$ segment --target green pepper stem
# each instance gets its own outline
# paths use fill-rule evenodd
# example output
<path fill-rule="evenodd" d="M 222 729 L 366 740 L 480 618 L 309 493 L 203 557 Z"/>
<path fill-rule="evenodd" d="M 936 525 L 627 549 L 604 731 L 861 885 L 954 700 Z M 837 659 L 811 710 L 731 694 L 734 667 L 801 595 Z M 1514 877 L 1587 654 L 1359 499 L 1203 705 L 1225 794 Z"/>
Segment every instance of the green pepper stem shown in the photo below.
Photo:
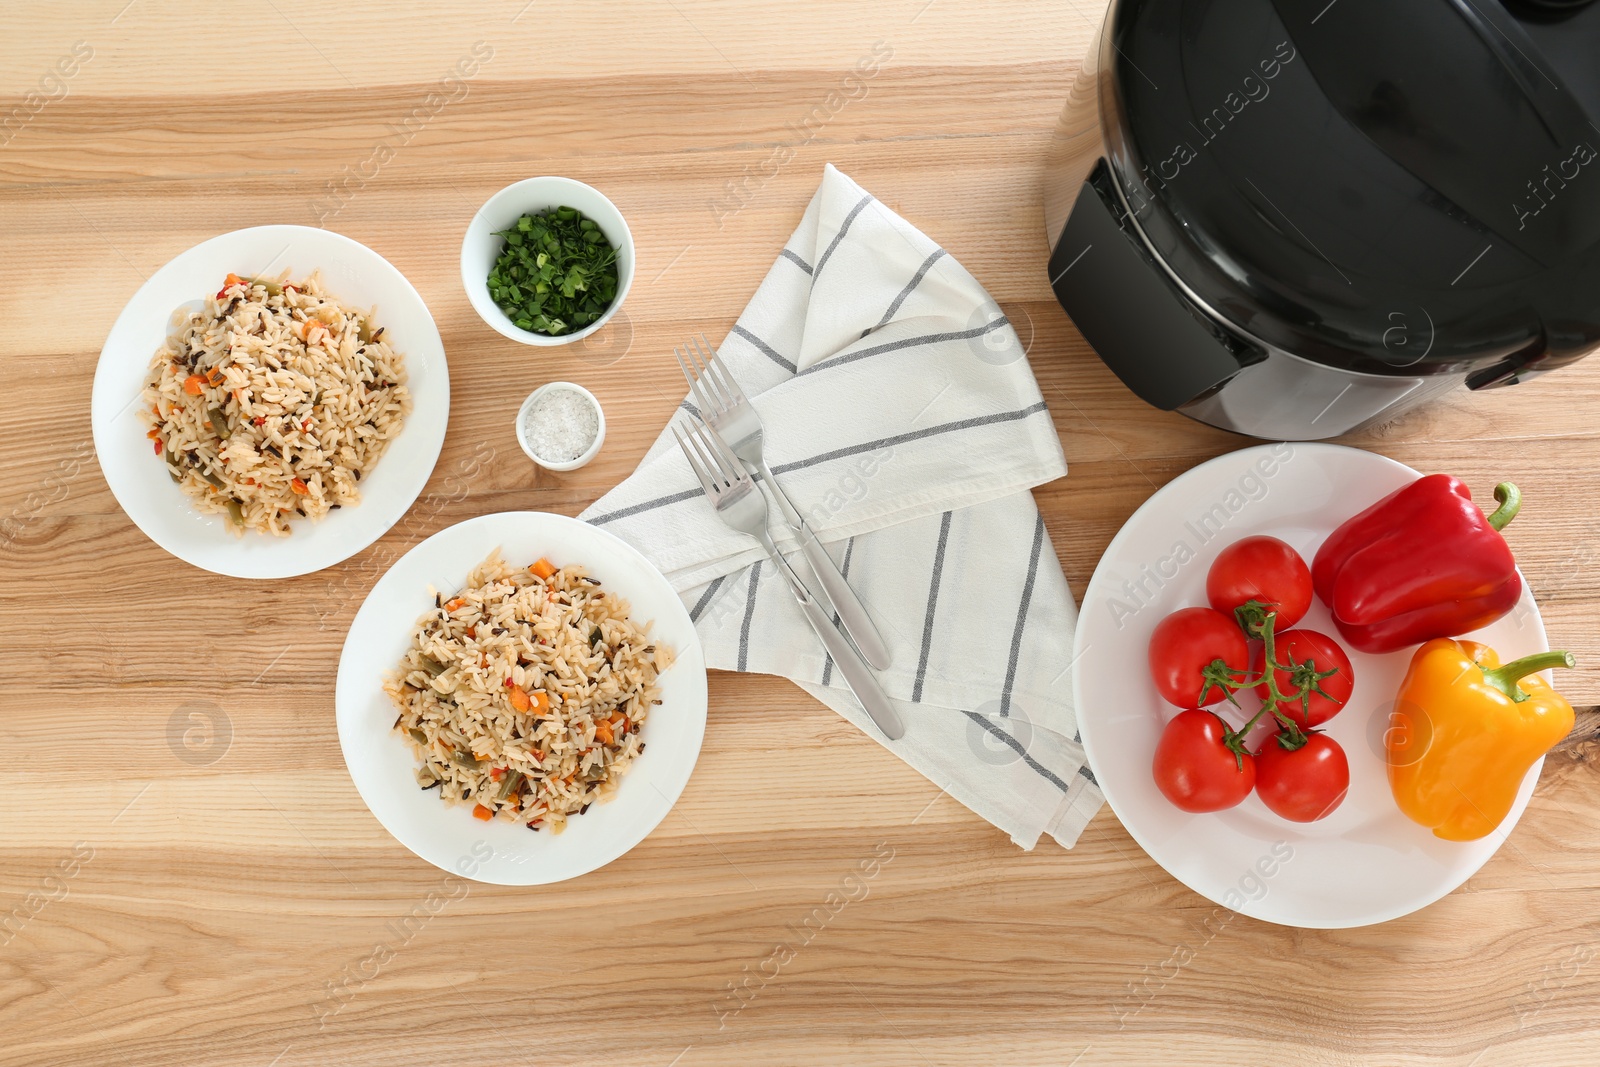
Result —
<path fill-rule="evenodd" d="M 1500 506 L 1486 518 L 1489 526 L 1497 531 L 1502 530 L 1516 515 L 1520 509 L 1521 497 L 1519 489 L 1513 483 L 1504 482 L 1497 485 L 1494 490 L 1494 497 Z"/>
<path fill-rule="evenodd" d="M 1575 657 L 1568 651 L 1554 650 L 1520 658 L 1492 669 L 1483 669 L 1484 680 L 1518 702 L 1528 699 L 1528 695 L 1518 686 L 1518 680 L 1533 673 L 1556 667 L 1571 668 L 1575 666 Z"/>

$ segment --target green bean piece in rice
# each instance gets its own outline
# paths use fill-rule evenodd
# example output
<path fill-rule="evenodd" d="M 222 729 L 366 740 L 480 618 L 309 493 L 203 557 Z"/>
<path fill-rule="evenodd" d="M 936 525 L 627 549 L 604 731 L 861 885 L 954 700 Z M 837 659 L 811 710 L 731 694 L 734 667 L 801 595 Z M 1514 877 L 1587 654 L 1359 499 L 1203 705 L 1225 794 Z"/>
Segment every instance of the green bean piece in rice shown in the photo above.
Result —
<path fill-rule="evenodd" d="M 543 559 L 526 568 L 512 568 L 496 552 L 471 572 L 463 588 L 449 598 L 435 593 L 434 605 L 417 621 L 410 646 L 384 687 L 400 714 L 395 728 L 413 749 L 418 785 L 425 789 L 443 783 L 439 794 L 446 804 L 469 804 L 478 818 L 500 818 L 561 832 L 569 816 L 614 796 L 620 781 L 644 746 L 639 729 L 661 700 L 658 678 L 673 663 L 672 649 L 650 639 L 647 626 L 632 621 L 627 602 L 589 578 L 581 566 L 554 567 Z"/>

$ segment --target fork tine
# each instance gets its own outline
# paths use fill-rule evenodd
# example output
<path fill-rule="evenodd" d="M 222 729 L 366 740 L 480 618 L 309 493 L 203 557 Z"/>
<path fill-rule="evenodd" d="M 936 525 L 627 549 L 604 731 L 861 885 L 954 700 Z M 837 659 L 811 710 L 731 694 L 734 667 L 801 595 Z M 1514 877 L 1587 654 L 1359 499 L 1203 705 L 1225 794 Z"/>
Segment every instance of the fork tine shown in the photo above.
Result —
<path fill-rule="evenodd" d="M 703 436 L 714 450 L 723 474 L 730 483 L 748 481 L 750 477 L 743 464 L 732 452 L 728 445 L 714 429 L 709 426 L 703 426 Z"/>
<path fill-rule="evenodd" d="M 674 422 L 672 428 L 687 462 L 700 482 L 708 497 L 715 497 L 719 491 L 715 480 L 697 457 L 688 439 L 678 423 Z"/>
<path fill-rule="evenodd" d="M 727 395 L 720 381 L 709 372 L 709 363 L 704 357 L 704 353 L 697 350 L 697 341 L 691 337 L 688 343 L 684 346 L 696 368 L 697 378 L 715 401 L 714 412 L 721 413 L 732 407 L 733 399 Z"/>
<path fill-rule="evenodd" d="M 683 349 L 675 347 L 674 353 L 687 380 L 691 393 L 698 407 L 703 411 L 707 410 L 706 394 L 702 390 L 697 374 L 691 371 L 689 365 L 685 362 Z"/>
<path fill-rule="evenodd" d="M 698 423 L 690 426 L 689 437 L 703 463 L 711 474 L 719 492 L 725 491 L 738 481 L 743 472 L 741 467 L 736 475 L 717 451 L 713 443 L 715 435 L 705 423 Z"/>
<path fill-rule="evenodd" d="M 683 352 L 680 348 L 675 346 L 673 350 L 674 355 L 685 377 L 687 385 L 692 389 L 695 384 L 695 376 L 690 370 L 684 358 Z"/>
<path fill-rule="evenodd" d="M 701 447 L 703 455 L 708 456 L 714 469 L 720 476 L 719 481 L 729 487 L 749 479 L 741 462 L 737 460 L 713 428 L 702 422 L 695 427 L 694 432 L 695 441 Z"/>
<path fill-rule="evenodd" d="M 704 342 L 704 334 L 689 337 L 686 347 L 693 351 L 702 376 L 711 377 L 711 380 L 716 381 L 720 391 L 721 383 L 711 376 L 711 366 L 714 360 L 714 354 Z"/>
<path fill-rule="evenodd" d="M 702 346 L 702 351 L 706 357 L 707 374 L 715 381 L 726 403 L 730 407 L 744 399 L 744 395 L 736 380 L 732 376 L 726 365 L 710 347 L 702 333 L 695 343 Z"/>

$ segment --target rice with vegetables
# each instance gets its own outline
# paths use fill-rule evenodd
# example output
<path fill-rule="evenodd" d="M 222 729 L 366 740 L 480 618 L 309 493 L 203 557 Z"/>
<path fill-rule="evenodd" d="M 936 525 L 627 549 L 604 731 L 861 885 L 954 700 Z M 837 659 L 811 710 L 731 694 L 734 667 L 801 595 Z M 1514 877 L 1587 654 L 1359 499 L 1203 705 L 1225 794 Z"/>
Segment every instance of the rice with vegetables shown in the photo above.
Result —
<path fill-rule="evenodd" d="M 203 512 L 227 515 L 229 530 L 288 535 L 293 517 L 322 518 L 335 509 L 359 503 L 358 485 L 400 430 L 412 404 L 402 357 L 391 348 L 381 328 L 373 328 L 371 312 L 351 309 L 327 295 L 316 272 L 301 283 L 287 283 L 287 272 L 278 280 L 245 280 L 231 274 L 201 312 L 190 312 L 153 358 L 144 394 L 148 435 L 171 476 Z"/>
<path fill-rule="evenodd" d="M 468 576 L 465 588 L 451 596 L 435 593 L 435 607 L 419 619 L 411 645 L 384 687 L 399 712 L 395 725 L 420 762 L 414 773 L 421 789 L 438 789 L 446 804 L 471 804 L 476 818 L 512 820 L 560 833 L 569 816 L 612 797 L 633 760 L 645 747 L 639 732 L 653 706 L 661 703 L 656 679 L 672 662 L 674 653 L 629 619 L 629 605 L 576 565 L 556 567 L 544 558 L 525 568 L 512 568 L 495 551 Z"/>

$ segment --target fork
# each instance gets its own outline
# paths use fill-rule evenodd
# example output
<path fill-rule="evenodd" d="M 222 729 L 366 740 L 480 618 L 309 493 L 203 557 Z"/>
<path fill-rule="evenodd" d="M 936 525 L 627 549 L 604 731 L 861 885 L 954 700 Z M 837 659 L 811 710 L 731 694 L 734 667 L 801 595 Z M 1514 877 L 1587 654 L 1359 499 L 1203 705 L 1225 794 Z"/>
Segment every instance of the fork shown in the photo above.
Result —
<path fill-rule="evenodd" d="M 751 475 L 713 429 L 704 423 L 691 423 L 686 432 L 675 422 L 672 429 L 684 454 L 721 520 L 729 527 L 757 538 L 793 593 L 807 619 L 843 677 L 872 720 L 889 740 L 897 740 L 905 734 L 902 720 L 860 652 L 832 623 L 828 614 L 774 544 L 767 527 L 768 507 L 765 496 L 755 486 Z"/>
<path fill-rule="evenodd" d="M 689 344 L 674 350 L 703 418 L 751 472 L 760 474 L 788 525 L 794 530 L 802 550 L 821 586 L 823 609 L 831 609 L 868 663 L 881 670 L 890 666 L 889 651 L 867 611 L 825 547 L 820 543 L 772 474 L 763 456 L 763 430 L 760 417 L 730 372 L 701 339 L 691 338 Z"/>

